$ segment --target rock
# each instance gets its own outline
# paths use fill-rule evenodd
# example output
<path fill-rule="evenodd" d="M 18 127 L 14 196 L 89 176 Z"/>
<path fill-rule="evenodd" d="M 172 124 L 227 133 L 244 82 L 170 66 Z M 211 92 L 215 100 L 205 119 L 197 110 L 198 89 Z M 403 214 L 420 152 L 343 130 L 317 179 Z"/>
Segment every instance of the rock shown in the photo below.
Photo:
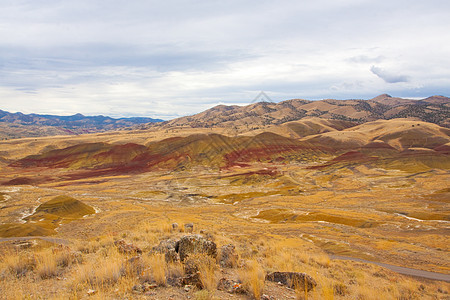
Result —
<path fill-rule="evenodd" d="M 141 258 L 141 256 L 135 256 L 131 258 L 126 260 L 124 266 L 126 267 L 127 271 L 138 275 L 143 273 L 145 269 L 145 266 Z"/>
<path fill-rule="evenodd" d="M 142 250 L 136 246 L 132 244 L 127 243 L 122 239 L 114 242 L 114 244 L 120 253 L 127 254 L 141 254 L 142 252 Z"/>
<path fill-rule="evenodd" d="M 138 285 L 133 286 L 132 290 L 136 293 L 144 293 L 149 291 L 150 290 L 154 289 L 158 287 L 159 286 L 155 284 L 151 284 L 146 282 L 147 283 L 140 284 L 136 284 Z"/>
<path fill-rule="evenodd" d="M 152 248 L 152 251 L 165 254 L 165 258 L 166 262 L 175 262 L 180 260 L 178 254 L 175 250 L 175 248 L 177 241 L 172 239 L 169 239 L 161 241 L 159 245 Z"/>
<path fill-rule="evenodd" d="M 176 243 L 175 250 L 179 255 L 182 262 L 190 255 L 195 254 L 204 254 L 216 258 L 217 256 L 217 247 L 215 243 L 202 237 L 201 235 L 188 235 L 184 236 Z"/>
<path fill-rule="evenodd" d="M 177 241 L 178 240 L 171 239 L 167 239 L 161 241 L 158 246 L 153 247 L 152 249 L 154 252 L 165 253 L 167 249 L 175 249 L 175 248 Z"/>
<path fill-rule="evenodd" d="M 231 244 L 227 244 L 229 245 L 225 245 L 220 248 L 220 256 L 219 263 L 221 267 L 228 268 L 232 268 L 236 266 L 239 259 L 239 258 L 235 250 L 235 246 Z"/>
<path fill-rule="evenodd" d="M 181 287 L 182 285 L 182 278 L 177 276 L 170 276 L 166 278 L 166 281 L 167 285 L 175 287 Z"/>
<path fill-rule="evenodd" d="M 186 285 L 185 284 L 184 289 L 185 292 L 189 292 L 193 287 L 192 285 Z"/>
<path fill-rule="evenodd" d="M 172 223 L 172 230 L 177 230 L 179 227 L 178 223 Z"/>
<path fill-rule="evenodd" d="M 90 296 L 92 296 L 96 294 L 97 292 L 97 290 L 90 289 L 87 291 L 87 295 Z"/>
<path fill-rule="evenodd" d="M 184 231 L 187 233 L 192 233 L 194 228 L 194 227 L 193 223 L 188 223 L 184 225 Z"/>
<path fill-rule="evenodd" d="M 246 292 L 241 283 L 237 281 L 231 280 L 225 278 L 221 278 L 223 279 L 220 279 L 217 287 L 218 290 L 225 291 L 231 294 L 245 294 Z"/>
<path fill-rule="evenodd" d="M 181 284 L 184 285 L 189 285 L 197 287 L 199 289 L 203 289 L 203 285 L 200 279 L 200 272 L 194 272 L 196 273 L 186 275 L 186 276 L 181 279 Z"/>
<path fill-rule="evenodd" d="M 179 254 L 176 252 L 174 248 L 170 248 L 172 249 L 168 249 L 165 253 L 165 261 L 169 263 L 174 262 L 176 262 L 180 260 Z"/>
<path fill-rule="evenodd" d="M 314 288 L 317 284 L 313 278 L 306 273 L 292 272 L 273 272 L 266 275 L 265 279 L 270 281 L 283 283 L 282 284 L 294 289 L 298 288 L 299 289 L 304 290 L 306 286 L 307 292 Z"/>

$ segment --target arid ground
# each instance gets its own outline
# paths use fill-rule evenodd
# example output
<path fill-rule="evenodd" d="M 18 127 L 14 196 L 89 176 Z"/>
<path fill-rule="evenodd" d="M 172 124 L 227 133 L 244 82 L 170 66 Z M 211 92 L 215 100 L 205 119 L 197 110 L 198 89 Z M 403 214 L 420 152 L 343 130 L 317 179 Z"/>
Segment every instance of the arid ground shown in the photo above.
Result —
<path fill-rule="evenodd" d="M 0 281 L 1 297 L 7 299 L 21 298 L 42 299 L 52 298 L 233 299 L 265 298 L 270 299 L 450 299 L 450 226 L 450 179 L 449 130 L 434 124 L 403 119 L 371 122 L 356 126 L 327 125 L 313 118 L 314 126 L 310 135 L 294 136 L 296 127 L 305 126 L 306 122 L 268 127 L 263 130 L 236 135 L 230 128 L 196 128 L 152 129 L 63 137 L 45 137 L 1 142 L 0 231 L 1 258 Z M 235 246 L 238 260 L 228 268 L 215 264 L 207 271 L 198 271 L 209 276 L 201 283 L 203 288 L 172 284 L 168 278 L 183 276 L 185 266 L 180 262 L 170 263 L 152 250 L 162 241 L 189 235 L 183 224 L 191 224 L 194 232 L 215 242 L 218 249 L 229 244 Z M 304 272 L 316 281 L 314 289 L 291 288 L 264 279 L 264 275 L 274 271 Z M 382 263 L 441 274 L 440 280 L 423 278 L 420 272 L 403 275 L 366 261 Z M 144 271 L 127 269 L 127 263 L 136 253 L 119 250 L 117 240 L 139 249 Z M 243 286 L 243 293 L 234 293 L 216 287 L 222 277 Z M 140 288 L 145 283 L 155 284 L 147 288 Z"/>

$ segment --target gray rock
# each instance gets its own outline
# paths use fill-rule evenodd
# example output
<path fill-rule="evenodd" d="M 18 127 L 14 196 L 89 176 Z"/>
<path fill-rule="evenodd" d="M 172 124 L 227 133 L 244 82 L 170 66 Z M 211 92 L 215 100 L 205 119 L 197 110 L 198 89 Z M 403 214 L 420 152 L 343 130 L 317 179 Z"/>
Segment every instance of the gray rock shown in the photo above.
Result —
<path fill-rule="evenodd" d="M 215 243 L 211 241 L 206 239 L 200 235 L 188 235 L 184 236 L 176 243 L 175 250 L 179 255 L 182 262 L 190 255 L 195 254 L 203 254 L 208 255 L 214 258 L 218 257 L 217 256 L 217 247 Z"/>
<path fill-rule="evenodd" d="M 306 286 L 307 292 L 314 288 L 317 284 L 315 280 L 312 277 L 305 273 L 293 272 L 273 272 L 266 275 L 265 279 L 269 281 L 278 282 L 289 287 L 290 288 L 304 290 Z"/>
<path fill-rule="evenodd" d="M 194 228 L 194 224 L 192 223 L 188 223 L 184 225 L 184 231 L 187 233 L 192 233 Z"/>
<path fill-rule="evenodd" d="M 232 268 L 236 266 L 239 259 L 238 255 L 235 250 L 235 246 L 231 244 L 227 244 L 229 245 L 225 245 L 220 248 L 220 254 L 219 263 L 221 267 Z"/>
<path fill-rule="evenodd" d="M 165 261 L 169 263 L 173 263 L 174 262 L 180 261 L 180 257 L 178 253 L 175 250 L 175 248 L 169 248 L 171 249 L 167 249 L 165 253 Z"/>
<path fill-rule="evenodd" d="M 172 239 L 168 239 L 166 240 L 161 241 L 159 245 L 152 248 L 152 251 L 164 254 L 166 262 L 175 262 L 180 260 L 178 254 L 175 250 L 175 246 L 176 248 L 177 241 Z"/>
<path fill-rule="evenodd" d="M 186 276 L 181 279 L 181 284 L 184 285 L 188 285 L 197 287 L 199 289 L 203 289 L 203 285 L 200 278 L 200 273 L 198 272 L 194 272 L 196 273 L 186 275 Z"/>

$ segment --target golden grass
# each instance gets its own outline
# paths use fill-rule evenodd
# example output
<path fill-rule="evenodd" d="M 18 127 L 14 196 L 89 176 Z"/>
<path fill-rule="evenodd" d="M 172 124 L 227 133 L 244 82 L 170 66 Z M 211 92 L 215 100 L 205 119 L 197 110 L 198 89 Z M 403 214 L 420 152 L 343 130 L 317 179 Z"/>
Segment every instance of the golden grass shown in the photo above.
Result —
<path fill-rule="evenodd" d="M 45 251 L 38 254 L 36 259 L 37 263 L 36 268 L 36 272 L 41 279 L 48 279 L 54 277 L 58 275 L 58 266 L 59 258 L 56 256 L 50 251 Z M 65 258 L 61 257 L 61 263 L 66 263 Z M 67 260 L 67 264 L 69 263 Z"/>
<path fill-rule="evenodd" d="M 165 260 L 164 254 L 158 254 L 153 254 L 149 256 L 142 256 L 143 263 L 145 267 L 145 270 L 143 274 L 144 278 L 147 278 L 159 285 L 163 287 L 166 283 L 166 280 L 168 272 L 168 267 Z"/>
<path fill-rule="evenodd" d="M 101 256 L 97 258 L 94 262 L 86 263 L 78 266 L 73 283 L 75 285 L 73 286 L 86 285 L 97 288 L 105 286 L 113 285 L 118 282 L 120 278 L 124 273 L 123 259 L 114 247 L 110 247 L 103 252 L 100 252 Z"/>
<path fill-rule="evenodd" d="M 239 277 L 248 293 L 256 299 L 260 299 L 263 293 L 265 278 L 265 272 L 263 268 L 257 260 L 253 260 L 248 262 L 247 266 L 239 271 Z"/>
<path fill-rule="evenodd" d="M 12 275 L 16 277 L 24 276 L 29 271 L 31 271 L 35 268 L 36 264 L 34 257 L 26 254 L 21 254 L 13 252 L 9 252 L 2 256 L 2 269 L 8 272 Z"/>
<path fill-rule="evenodd" d="M 198 260 L 198 263 L 199 261 L 198 267 L 200 274 L 200 280 L 204 289 L 208 290 L 208 291 L 212 292 L 216 289 L 217 285 L 217 279 L 215 273 L 217 266 L 216 261 L 212 258 L 208 256 L 205 256 Z"/>

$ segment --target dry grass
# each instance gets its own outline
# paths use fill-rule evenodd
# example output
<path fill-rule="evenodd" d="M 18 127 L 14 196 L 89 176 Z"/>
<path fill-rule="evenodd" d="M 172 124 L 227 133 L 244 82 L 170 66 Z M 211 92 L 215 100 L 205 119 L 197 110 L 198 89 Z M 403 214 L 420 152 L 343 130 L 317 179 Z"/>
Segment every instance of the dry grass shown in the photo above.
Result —
<path fill-rule="evenodd" d="M 142 278 L 146 281 L 151 281 L 163 287 L 166 283 L 166 279 L 168 274 L 168 268 L 167 264 L 165 260 L 164 254 L 153 254 L 149 256 L 142 256 L 142 262 L 145 268 L 142 274 Z"/>
<path fill-rule="evenodd" d="M 27 272 L 34 270 L 36 266 L 36 260 L 33 254 L 27 253 L 21 253 L 12 251 L 8 251 L 1 256 L 1 264 L 2 268 L 1 269 L 7 272 L 15 277 L 25 276 Z"/>
<path fill-rule="evenodd" d="M 113 246 L 107 249 L 98 257 L 95 260 L 79 266 L 75 274 L 74 283 L 75 286 L 82 286 L 86 285 L 97 288 L 107 286 L 113 285 L 118 282 L 121 276 L 124 275 L 125 271 L 123 263 L 123 259 Z"/>
<path fill-rule="evenodd" d="M 197 300 L 210 300 L 215 299 L 214 294 L 214 293 L 208 290 L 199 290 L 201 291 L 197 291 L 194 295 L 194 299 Z"/>
<path fill-rule="evenodd" d="M 199 259 L 198 269 L 199 267 L 200 276 L 200 280 L 204 288 L 209 291 L 213 291 L 216 289 L 217 285 L 217 279 L 215 273 L 215 272 L 217 268 L 216 261 L 212 258 L 208 256 L 206 256 L 201 259 Z"/>
<path fill-rule="evenodd" d="M 264 289 L 265 273 L 263 268 L 257 260 L 253 260 L 248 263 L 246 267 L 239 272 L 239 277 L 247 291 L 256 299 L 260 299 Z"/>
<path fill-rule="evenodd" d="M 41 279 L 48 279 L 54 277 L 58 275 L 58 261 L 62 261 L 60 262 L 64 263 L 66 262 L 64 256 L 57 256 L 52 253 L 52 252 L 47 250 L 47 251 L 42 252 L 37 255 L 37 259 L 36 272 Z M 58 258 L 61 257 L 61 260 Z"/>

